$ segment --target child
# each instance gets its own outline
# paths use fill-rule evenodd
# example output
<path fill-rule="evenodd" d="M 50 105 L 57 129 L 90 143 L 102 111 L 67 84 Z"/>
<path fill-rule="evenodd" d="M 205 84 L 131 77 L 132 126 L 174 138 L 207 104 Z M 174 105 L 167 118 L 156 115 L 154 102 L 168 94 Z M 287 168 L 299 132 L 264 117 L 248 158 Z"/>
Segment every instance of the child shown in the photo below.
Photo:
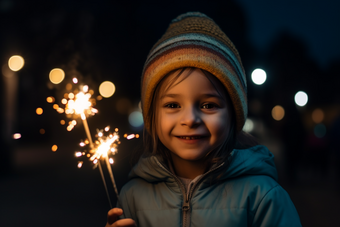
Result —
<path fill-rule="evenodd" d="M 145 127 L 144 139 L 145 153 L 129 174 L 130 181 L 122 188 L 120 196 L 121 208 L 115 208 L 109 211 L 107 226 L 192 226 L 301 226 L 298 214 L 288 194 L 277 182 L 277 174 L 272 155 L 266 147 L 256 144 L 250 135 L 241 132 L 247 115 L 246 76 L 238 52 L 230 40 L 210 18 L 200 13 L 186 13 L 173 20 L 165 34 L 152 48 L 145 64 L 142 76 L 142 105 Z"/>

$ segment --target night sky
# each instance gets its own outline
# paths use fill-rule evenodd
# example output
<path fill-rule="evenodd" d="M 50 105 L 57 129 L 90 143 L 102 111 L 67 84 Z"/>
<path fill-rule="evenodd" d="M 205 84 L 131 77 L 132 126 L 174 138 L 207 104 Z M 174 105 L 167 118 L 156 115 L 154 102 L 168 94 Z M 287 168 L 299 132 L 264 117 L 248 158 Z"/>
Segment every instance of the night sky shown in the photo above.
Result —
<path fill-rule="evenodd" d="M 340 15 L 339 11 L 340 7 L 340 2 L 331 0 L 301 0 L 297 1 L 291 0 L 279 0 L 277 1 L 263 0 L 252 1 L 248 0 L 238 0 L 238 1 L 246 13 L 247 22 L 249 27 L 249 39 L 255 46 L 261 50 L 266 50 L 269 43 L 283 31 L 288 31 L 304 42 L 312 58 L 316 60 L 321 67 L 328 67 L 331 62 L 340 58 Z"/>

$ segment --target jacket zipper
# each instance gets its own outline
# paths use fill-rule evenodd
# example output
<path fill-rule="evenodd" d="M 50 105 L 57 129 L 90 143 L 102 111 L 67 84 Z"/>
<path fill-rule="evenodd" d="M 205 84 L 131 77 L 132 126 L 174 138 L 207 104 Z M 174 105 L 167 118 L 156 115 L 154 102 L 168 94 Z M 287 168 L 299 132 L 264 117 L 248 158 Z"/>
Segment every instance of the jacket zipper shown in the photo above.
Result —
<path fill-rule="evenodd" d="M 166 171 L 172 176 L 174 177 L 174 178 L 180 186 L 181 191 L 182 191 L 183 196 L 182 213 L 183 221 L 182 225 L 183 227 L 187 227 L 187 219 L 189 218 L 190 202 L 194 190 L 200 181 L 206 176 L 213 171 L 219 168 L 225 164 L 223 163 L 222 163 L 218 166 L 217 166 L 212 169 L 211 169 L 200 177 L 193 185 L 189 187 L 190 189 L 188 193 L 182 182 L 178 179 L 178 177 L 171 172 L 159 162 L 157 158 L 156 157 L 156 161 L 159 166 Z"/>

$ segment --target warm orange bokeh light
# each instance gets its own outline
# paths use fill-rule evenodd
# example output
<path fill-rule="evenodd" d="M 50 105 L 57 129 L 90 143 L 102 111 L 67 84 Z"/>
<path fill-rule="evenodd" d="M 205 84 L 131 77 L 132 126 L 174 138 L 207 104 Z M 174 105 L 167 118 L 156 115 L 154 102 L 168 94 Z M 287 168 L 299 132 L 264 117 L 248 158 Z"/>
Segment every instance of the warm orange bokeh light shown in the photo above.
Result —
<path fill-rule="evenodd" d="M 278 105 L 276 106 L 272 109 L 272 116 L 275 120 L 279 121 L 283 119 L 285 114 L 284 108 L 281 106 Z"/>
<path fill-rule="evenodd" d="M 112 96 L 115 92 L 116 89 L 114 84 L 112 82 L 108 81 L 104 81 L 99 87 L 99 91 L 100 95 L 106 98 L 108 98 Z"/>
<path fill-rule="evenodd" d="M 50 97 L 52 96 L 48 97 L 47 96 L 46 101 L 49 103 L 53 103 L 55 101 L 54 97 Z"/>
<path fill-rule="evenodd" d="M 45 130 L 43 129 L 41 129 L 39 130 L 40 134 L 45 134 Z"/>
<path fill-rule="evenodd" d="M 324 112 L 320 109 L 319 108 L 315 109 L 312 113 L 312 120 L 317 124 L 321 123 L 324 119 Z"/>
<path fill-rule="evenodd" d="M 66 86 L 66 90 L 71 90 L 72 88 L 72 84 L 70 83 L 69 82 Z"/>
<path fill-rule="evenodd" d="M 37 115 L 41 115 L 43 113 L 43 109 L 39 107 L 39 108 L 36 109 L 36 113 Z"/>
<path fill-rule="evenodd" d="M 58 147 L 57 145 L 53 145 L 51 149 L 53 152 L 57 151 Z"/>
<path fill-rule="evenodd" d="M 9 68 L 13 71 L 19 71 L 24 65 L 24 60 L 21 56 L 17 55 L 12 56 L 9 60 L 8 63 Z"/>
<path fill-rule="evenodd" d="M 64 80 L 65 76 L 65 74 L 63 70 L 59 68 L 55 68 L 50 71 L 49 77 L 50 81 L 54 84 L 58 84 L 62 82 Z"/>

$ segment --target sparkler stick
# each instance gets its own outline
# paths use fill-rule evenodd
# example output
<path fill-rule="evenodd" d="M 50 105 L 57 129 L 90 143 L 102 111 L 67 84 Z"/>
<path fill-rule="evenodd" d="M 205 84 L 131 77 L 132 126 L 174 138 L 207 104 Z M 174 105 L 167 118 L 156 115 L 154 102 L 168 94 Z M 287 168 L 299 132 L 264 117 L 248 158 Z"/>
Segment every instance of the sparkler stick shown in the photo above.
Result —
<path fill-rule="evenodd" d="M 81 113 L 81 119 L 82 119 L 85 131 L 90 144 L 91 149 L 95 148 L 94 147 L 92 139 L 88 125 L 85 114 L 83 113 Z M 110 206 L 111 209 L 112 207 L 112 205 L 110 197 L 108 191 L 106 183 L 103 172 L 100 161 L 99 163 L 98 161 L 98 165 L 100 173 L 104 186 L 106 193 Z M 115 188 L 115 192 L 117 193 L 116 186 Z"/>
<path fill-rule="evenodd" d="M 87 137 L 89 140 L 90 146 L 92 150 L 93 146 L 94 148 L 92 138 L 90 132 L 86 118 L 85 114 L 83 113 L 81 113 L 81 118 L 83 122 L 84 127 Z"/>

